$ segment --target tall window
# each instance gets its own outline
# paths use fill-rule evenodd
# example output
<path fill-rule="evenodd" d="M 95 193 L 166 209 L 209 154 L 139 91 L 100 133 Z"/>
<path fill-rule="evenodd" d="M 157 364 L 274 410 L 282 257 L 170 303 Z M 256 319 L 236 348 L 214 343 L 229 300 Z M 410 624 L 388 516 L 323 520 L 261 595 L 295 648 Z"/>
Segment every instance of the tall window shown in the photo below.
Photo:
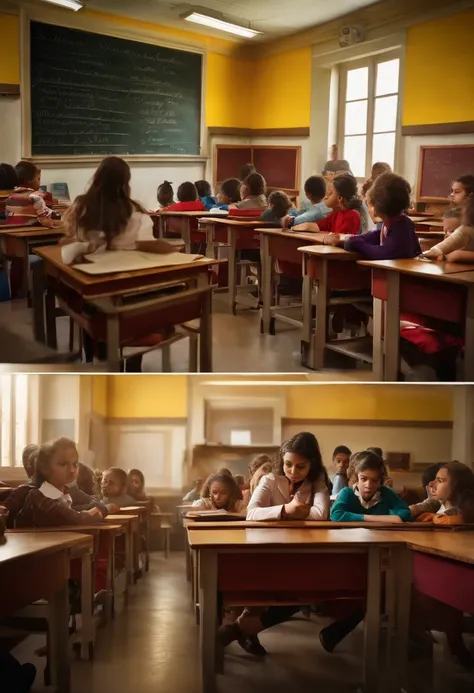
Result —
<path fill-rule="evenodd" d="M 359 178 L 369 177 L 373 163 L 379 161 L 388 163 L 392 168 L 396 167 L 397 138 L 399 127 L 399 101 L 400 59 L 397 53 L 388 53 L 347 64 L 341 74 L 339 140 L 342 145 L 342 157 L 348 161 L 355 176 Z"/>
<path fill-rule="evenodd" d="M 27 442 L 28 410 L 28 375 L 0 375 L 0 466 L 5 467 L 22 466 L 21 453 Z"/>

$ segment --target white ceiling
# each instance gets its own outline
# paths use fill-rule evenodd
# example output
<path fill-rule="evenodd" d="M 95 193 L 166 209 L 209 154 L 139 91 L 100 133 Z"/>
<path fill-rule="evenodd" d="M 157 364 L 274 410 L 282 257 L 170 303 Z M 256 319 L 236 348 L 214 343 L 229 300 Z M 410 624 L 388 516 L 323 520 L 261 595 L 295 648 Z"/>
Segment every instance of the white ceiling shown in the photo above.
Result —
<path fill-rule="evenodd" d="M 262 41 L 290 34 L 337 18 L 365 6 L 373 4 L 376 0 L 198 0 L 194 3 L 181 0 L 84 0 L 88 7 L 102 11 L 166 25 L 178 27 L 223 38 L 232 38 L 229 34 L 206 29 L 181 20 L 181 15 L 190 10 L 199 10 L 205 13 L 223 15 L 222 19 L 244 25 L 264 33 Z"/>

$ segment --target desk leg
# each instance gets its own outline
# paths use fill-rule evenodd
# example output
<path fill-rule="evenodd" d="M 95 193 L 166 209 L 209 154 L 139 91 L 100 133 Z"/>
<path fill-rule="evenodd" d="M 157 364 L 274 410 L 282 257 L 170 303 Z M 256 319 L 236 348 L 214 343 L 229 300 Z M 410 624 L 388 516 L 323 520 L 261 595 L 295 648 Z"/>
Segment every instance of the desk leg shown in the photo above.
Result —
<path fill-rule="evenodd" d="M 90 646 L 93 644 L 94 638 L 93 613 L 93 598 L 92 575 L 93 564 L 90 553 L 82 556 L 81 567 L 81 659 L 88 659 Z"/>
<path fill-rule="evenodd" d="M 214 226 L 211 224 L 205 224 L 206 234 L 206 256 L 213 259 L 217 259 L 216 254 L 216 248 L 214 242 Z"/>
<path fill-rule="evenodd" d="M 390 693 L 400 693 L 402 687 L 406 680 L 407 668 L 407 657 L 410 621 L 410 609 L 412 585 L 412 557 L 411 550 L 407 548 L 399 548 L 392 551 L 393 558 L 392 562 L 395 572 L 394 580 L 396 587 L 396 637 L 392 649 L 392 660 L 389 664 Z"/>
<path fill-rule="evenodd" d="M 316 370 L 324 368 L 324 360 L 327 337 L 328 307 L 328 288 L 327 284 L 328 268 L 328 263 L 326 259 L 322 259 L 322 266 L 321 275 L 317 285 L 316 304 L 316 318 L 314 331 L 311 329 L 310 352 L 308 362 L 309 368 Z"/>
<path fill-rule="evenodd" d="M 55 594 L 49 602 L 49 646 L 51 674 L 52 683 L 56 688 L 57 693 L 69 693 L 70 689 L 70 664 L 69 641 L 69 616 L 68 585 L 66 580 L 63 585 Z"/>
<path fill-rule="evenodd" d="M 262 297 L 262 334 L 270 334 L 271 311 L 272 299 L 272 266 L 271 268 L 272 259 L 269 248 L 270 244 L 270 240 L 268 234 L 261 234 L 261 259 L 262 269 L 261 273 L 262 281 L 261 293 Z"/>
<path fill-rule="evenodd" d="M 182 219 L 182 237 L 184 241 L 185 245 L 185 252 L 190 254 L 191 250 L 191 236 L 190 225 L 191 221 L 187 216 Z"/>
<path fill-rule="evenodd" d="M 397 382 L 400 366 L 399 356 L 400 348 L 400 273 L 393 271 L 387 272 L 387 297 L 385 315 L 384 350 L 385 351 L 384 380 L 390 382 Z"/>
<path fill-rule="evenodd" d="M 133 532 L 132 528 L 130 524 L 128 524 L 125 536 L 126 569 L 127 573 L 127 593 L 129 588 L 133 582 Z"/>
<path fill-rule="evenodd" d="M 474 287 L 468 287 L 467 294 L 466 316 L 465 327 L 465 343 L 464 366 L 464 380 L 467 382 L 474 382 Z"/>
<path fill-rule="evenodd" d="M 189 543 L 189 538 L 187 530 L 183 530 L 185 531 L 185 548 L 186 570 L 186 580 L 190 583 L 192 580 L 192 560 L 191 549 Z"/>
<path fill-rule="evenodd" d="M 46 344 L 45 323 L 45 312 L 44 308 L 45 288 L 45 280 L 44 267 L 42 262 L 33 263 L 32 270 L 32 293 L 31 297 L 32 301 L 33 317 L 33 333 L 35 341 Z"/>
<path fill-rule="evenodd" d="M 23 245 L 24 247 L 24 266 L 23 283 L 23 287 L 24 297 L 27 298 L 28 296 L 29 288 L 30 270 L 29 253 L 30 249 L 28 241 L 25 241 Z"/>
<path fill-rule="evenodd" d="M 115 592 L 114 588 L 115 572 L 115 560 L 116 538 L 113 538 L 113 540 L 109 541 L 107 547 L 107 558 L 106 581 L 105 619 L 106 622 L 110 621 L 114 614 L 114 596 Z"/>
<path fill-rule="evenodd" d="M 161 215 L 159 215 L 158 218 L 158 237 L 161 239 L 165 238 L 164 237 L 164 231 L 163 227 L 164 217 Z"/>
<path fill-rule="evenodd" d="M 217 552 L 210 550 L 200 550 L 200 570 L 199 579 L 200 593 L 199 597 L 200 611 L 200 643 L 201 665 L 201 693 L 216 693 L 216 658 L 220 648 L 217 641 L 218 629 L 218 611 L 217 604 L 218 600 L 217 567 Z"/>
<path fill-rule="evenodd" d="M 56 311 L 56 298 L 53 290 L 51 287 L 47 286 L 45 298 L 46 329 L 46 338 L 47 346 L 53 349 L 57 350 Z"/>
<path fill-rule="evenodd" d="M 107 315 L 107 361 L 108 371 L 113 372 L 120 372 L 120 347 L 119 324 L 119 320 L 118 315 Z"/>
<path fill-rule="evenodd" d="M 309 346 L 311 340 L 312 324 L 312 305 L 313 283 L 312 278 L 306 274 L 306 257 L 303 257 L 303 276 L 302 299 L 302 319 L 303 323 L 302 328 L 302 341 L 306 343 Z"/>
<path fill-rule="evenodd" d="M 367 605 L 365 619 L 364 648 L 364 693 L 378 693 L 380 683 L 378 670 L 379 666 L 380 613 L 381 601 L 381 549 L 377 547 L 369 547 L 368 564 Z"/>
<path fill-rule="evenodd" d="M 208 290 L 204 294 L 202 299 L 203 303 L 200 324 L 199 366 L 200 372 L 212 372 L 212 291 Z"/>
<path fill-rule="evenodd" d="M 237 266 L 236 268 L 237 261 L 236 238 L 236 233 L 230 233 L 231 237 L 229 247 L 228 273 L 229 293 L 229 303 L 233 312 L 236 310 L 236 299 L 237 291 L 236 287 L 237 273 Z"/>
<path fill-rule="evenodd" d="M 383 338 L 383 328 L 384 302 L 380 299 L 374 298 L 373 303 L 373 380 L 377 382 L 384 380 L 384 353 L 383 349 L 384 345 Z"/>

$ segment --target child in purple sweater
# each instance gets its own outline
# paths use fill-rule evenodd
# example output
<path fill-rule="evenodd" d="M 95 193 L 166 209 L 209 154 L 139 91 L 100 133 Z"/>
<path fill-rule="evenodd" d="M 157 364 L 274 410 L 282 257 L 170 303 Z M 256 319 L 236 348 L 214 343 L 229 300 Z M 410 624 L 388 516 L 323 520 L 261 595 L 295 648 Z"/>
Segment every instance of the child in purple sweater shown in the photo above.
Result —
<path fill-rule="evenodd" d="M 421 249 L 415 230 L 415 225 L 404 212 L 409 208 L 411 189 L 409 183 L 402 177 L 388 172 L 379 176 L 367 192 L 367 203 L 371 218 L 379 218 L 383 221 L 381 229 L 373 230 L 361 235 L 346 237 L 339 235 L 335 238 L 330 238 L 330 244 L 343 246 L 347 250 L 360 253 L 365 259 L 378 260 L 413 258 L 421 253 Z"/>

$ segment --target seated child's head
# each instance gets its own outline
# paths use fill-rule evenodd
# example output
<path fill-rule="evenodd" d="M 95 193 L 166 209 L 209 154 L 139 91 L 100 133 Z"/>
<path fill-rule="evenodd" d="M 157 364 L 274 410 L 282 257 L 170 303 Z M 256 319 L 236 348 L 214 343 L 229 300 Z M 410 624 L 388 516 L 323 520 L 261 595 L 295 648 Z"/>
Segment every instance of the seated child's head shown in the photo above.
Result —
<path fill-rule="evenodd" d="M 101 485 L 102 495 L 109 499 L 117 498 L 123 495 L 126 491 L 128 478 L 126 473 L 123 469 L 116 467 L 111 467 L 103 471 Z"/>
<path fill-rule="evenodd" d="M 319 480 L 320 476 L 324 473 L 324 469 L 319 444 L 315 436 L 309 432 L 302 432 L 297 434 L 287 441 L 282 444 L 280 451 L 280 461 L 278 473 L 285 476 L 293 484 L 301 483 L 306 479 L 312 482 Z"/>
<path fill-rule="evenodd" d="M 456 461 L 442 464 L 438 471 L 434 482 L 432 486 L 432 497 L 445 505 L 448 503 L 449 507 L 457 508 L 462 516 L 464 522 L 469 523 L 474 522 L 474 473 L 468 466 Z"/>
<path fill-rule="evenodd" d="M 234 476 L 235 481 L 237 485 L 241 491 L 245 489 L 246 483 L 244 475 L 241 475 L 239 474 Z"/>
<path fill-rule="evenodd" d="M 373 183 L 382 173 L 392 173 L 392 168 L 388 163 L 382 162 L 377 162 L 373 164 L 370 177 Z"/>
<path fill-rule="evenodd" d="M 251 493 L 252 493 L 258 485 L 261 479 L 266 475 L 272 473 L 273 469 L 273 463 L 270 459 L 268 462 L 264 462 L 254 473 L 251 477 L 250 481 L 249 486 Z"/>
<path fill-rule="evenodd" d="M 34 474 L 37 455 L 40 447 L 36 444 L 31 444 L 26 446 L 23 450 L 22 455 L 22 463 L 26 473 L 29 479 L 32 479 Z"/>
<path fill-rule="evenodd" d="M 383 221 L 387 221 L 403 214 L 410 206 L 410 202 L 411 188 L 408 182 L 402 177 L 392 173 L 382 173 L 374 182 L 367 193 L 367 201 L 369 212 L 372 217 L 380 217 Z"/>
<path fill-rule="evenodd" d="M 145 479 L 143 473 L 138 469 L 133 469 L 128 472 L 128 491 L 133 497 L 138 496 L 144 495 L 145 489 Z"/>
<path fill-rule="evenodd" d="M 256 172 L 254 172 L 247 176 L 241 185 L 240 192 L 242 200 L 246 199 L 250 197 L 256 197 L 266 194 L 266 182 L 262 175 Z"/>
<path fill-rule="evenodd" d="M 194 183 L 197 190 L 198 195 L 200 198 L 207 197 L 212 197 L 212 191 L 211 186 L 209 182 L 205 180 L 199 180 Z"/>
<path fill-rule="evenodd" d="M 375 494 L 384 484 L 386 469 L 385 465 L 381 457 L 370 450 L 367 450 L 362 452 L 356 453 L 351 457 L 351 465 L 357 478 L 357 484 L 361 498 L 365 501 L 371 500 Z"/>
<path fill-rule="evenodd" d="M 178 188 L 177 195 L 179 202 L 192 202 L 198 200 L 198 193 L 195 184 L 189 181 L 188 181 L 181 184 Z"/>
<path fill-rule="evenodd" d="M 320 203 L 324 198 L 326 194 L 326 182 L 322 176 L 311 176 L 305 181 L 304 190 L 306 196 L 308 200 L 314 204 Z"/>
<path fill-rule="evenodd" d="M 205 483 L 201 492 L 201 498 L 209 498 L 216 509 L 230 509 L 236 501 L 242 498 L 242 494 L 233 476 L 228 474 L 223 474 L 217 473 L 209 477 Z"/>
<path fill-rule="evenodd" d="M 204 479 L 201 478 L 197 478 L 194 483 L 194 487 L 197 492 L 201 492 L 204 483 Z"/>
<path fill-rule="evenodd" d="M 231 471 L 229 469 L 222 467 L 223 468 L 219 468 L 217 472 L 218 475 L 224 475 L 233 476 Z"/>
<path fill-rule="evenodd" d="M 27 161 L 21 161 L 16 165 L 15 169 L 18 181 L 18 185 L 22 187 L 34 190 L 38 190 L 41 184 L 41 171 L 34 163 Z"/>
<path fill-rule="evenodd" d="M 14 189 L 18 184 L 18 177 L 16 171 L 14 167 L 10 165 L 5 163 L 0 163 L 0 191 L 10 191 Z"/>
<path fill-rule="evenodd" d="M 434 484 L 437 474 L 440 469 L 443 465 L 443 463 L 437 463 L 429 465 L 423 472 L 421 479 L 422 485 L 426 493 L 426 497 L 431 497 Z"/>
<path fill-rule="evenodd" d="M 79 462 L 76 482 L 79 489 L 85 493 L 90 496 L 94 496 L 95 486 L 95 480 L 94 471 L 88 466 L 80 462 Z"/>
<path fill-rule="evenodd" d="M 73 483 L 76 479 L 79 466 L 77 448 L 75 442 L 67 438 L 60 438 L 51 442 L 43 444 L 38 449 L 33 480 L 33 484 L 38 488 L 46 481 L 63 491 L 67 485 Z"/>
<path fill-rule="evenodd" d="M 336 447 L 333 453 L 332 460 L 338 474 L 347 475 L 347 471 L 349 466 L 350 457 L 352 453 L 348 447 L 342 445 Z"/>
<path fill-rule="evenodd" d="M 450 236 L 461 224 L 461 220 L 463 211 L 461 207 L 456 207 L 458 208 L 451 209 L 445 212 L 443 216 L 443 229 L 446 237 Z"/>
<path fill-rule="evenodd" d="M 274 191 L 269 194 L 268 200 L 268 204 L 274 211 L 279 218 L 286 216 L 288 212 L 293 206 L 291 201 L 289 197 L 285 192 L 281 191 Z"/>
<path fill-rule="evenodd" d="M 268 455 L 264 454 L 257 455 L 249 464 L 248 473 L 249 479 L 252 478 L 259 468 L 266 464 L 272 465 L 272 459 Z"/>
<path fill-rule="evenodd" d="M 370 452 L 372 452 L 379 456 L 382 460 L 384 459 L 384 455 L 383 450 L 379 447 L 371 446 L 366 449 Z"/>
<path fill-rule="evenodd" d="M 256 172 L 256 170 L 255 166 L 251 163 L 246 163 L 240 170 L 239 176 L 240 182 L 244 182 L 247 177 L 251 174 Z"/>
<path fill-rule="evenodd" d="M 360 209 L 362 204 L 358 194 L 358 187 L 356 178 L 349 174 L 338 174 L 327 187 L 327 191 L 324 199 L 325 205 L 334 211 L 340 211 L 346 209 Z"/>
<path fill-rule="evenodd" d="M 174 193 L 173 188 L 171 182 L 165 180 L 163 183 L 158 186 L 157 193 L 157 198 L 158 202 L 162 207 L 166 207 L 172 204 L 174 200 Z"/>
<path fill-rule="evenodd" d="M 462 175 L 452 183 L 452 187 L 450 195 L 450 199 L 457 208 L 457 206 L 464 207 L 469 202 L 474 203 L 474 175 Z"/>
<path fill-rule="evenodd" d="M 241 199 L 240 191 L 241 185 L 241 181 L 236 178 L 230 178 L 223 181 L 221 185 L 220 191 L 218 197 L 220 203 L 230 205 L 239 202 Z"/>

